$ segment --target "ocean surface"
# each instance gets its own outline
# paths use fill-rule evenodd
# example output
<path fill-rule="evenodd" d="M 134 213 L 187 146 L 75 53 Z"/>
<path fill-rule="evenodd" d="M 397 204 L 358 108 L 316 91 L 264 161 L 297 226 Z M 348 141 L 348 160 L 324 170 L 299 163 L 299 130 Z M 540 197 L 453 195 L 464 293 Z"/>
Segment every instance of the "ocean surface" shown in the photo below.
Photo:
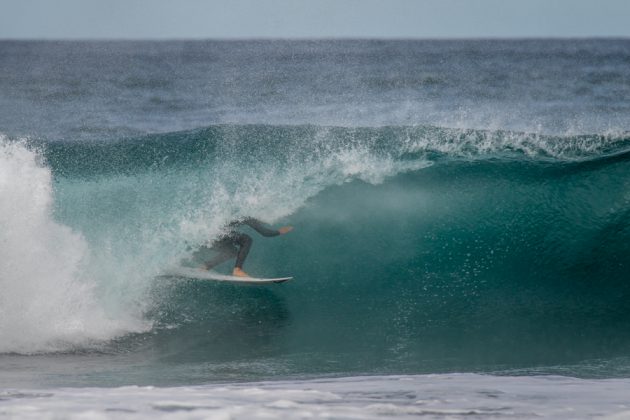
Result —
<path fill-rule="evenodd" d="M 134 417 L 298 418 L 463 417 L 493 418 L 630 416 L 630 148 L 630 40 L 432 41 L 362 41 L 0 42 L 0 417 L 67 418 Z M 255 240 L 244 270 L 259 277 L 295 276 L 292 282 L 263 286 L 243 286 L 160 276 L 183 261 L 199 265 L 194 252 L 218 238 L 227 223 L 240 217 L 256 217 L 273 226 L 292 225 L 295 229 L 287 235 L 267 239 L 245 229 Z M 217 268 L 229 273 L 230 262 Z"/>

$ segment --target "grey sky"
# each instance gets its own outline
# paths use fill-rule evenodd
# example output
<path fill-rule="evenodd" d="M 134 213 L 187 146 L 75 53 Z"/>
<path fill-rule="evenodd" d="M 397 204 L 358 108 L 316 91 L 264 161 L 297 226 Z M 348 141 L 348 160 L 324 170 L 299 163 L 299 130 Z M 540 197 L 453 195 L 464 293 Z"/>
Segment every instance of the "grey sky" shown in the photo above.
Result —
<path fill-rule="evenodd" d="M 232 38 L 322 38 L 345 37 L 394 38 L 545 37 L 590 37 L 595 36 L 630 37 L 630 0 L 309 0 L 40 0 L 0 0 L 0 39 L 52 39 L 102 38 L 113 39 Z"/>

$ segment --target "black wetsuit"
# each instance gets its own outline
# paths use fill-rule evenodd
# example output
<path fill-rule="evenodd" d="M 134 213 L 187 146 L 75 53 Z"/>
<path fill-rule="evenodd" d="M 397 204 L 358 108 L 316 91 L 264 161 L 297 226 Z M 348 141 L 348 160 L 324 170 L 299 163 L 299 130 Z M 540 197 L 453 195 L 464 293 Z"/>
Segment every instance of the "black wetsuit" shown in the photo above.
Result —
<path fill-rule="evenodd" d="M 232 258 L 236 257 L 236 262 L 235 267 L 242 269 L 245 260 L 250 250 L 253 241 L 250 236 L 237 230 L 239 226 L 245 225 L 249 226 L 255 230 L 260 234 L 267 237 L 277 236 L 281 232 L 266 227 L 259 220 L 252 218 L 246 218 L 234 221 L 227 225 L 227 232 L 214 241 L 210 248 L 219 254 L 210 260 L 205 262 L 205 268 L 210 269 Z"/>

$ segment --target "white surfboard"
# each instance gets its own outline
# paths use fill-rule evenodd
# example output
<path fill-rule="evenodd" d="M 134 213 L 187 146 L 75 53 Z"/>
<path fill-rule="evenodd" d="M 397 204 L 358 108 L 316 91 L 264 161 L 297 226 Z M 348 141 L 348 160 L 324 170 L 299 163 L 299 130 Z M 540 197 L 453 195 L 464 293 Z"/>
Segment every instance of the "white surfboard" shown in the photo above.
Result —
<path fill-rule="evenodd" d="M 265 278 L 243 277 L 221 274 L 211 270 L 206 270 L 197 268 L 179 267 L 168 270 L 162 274 L 163 276 L 176 277 L 180 277 L 192 279 L 207 280 L 255 284 L 280 283 L 290 280 L 294 277 Z"/>

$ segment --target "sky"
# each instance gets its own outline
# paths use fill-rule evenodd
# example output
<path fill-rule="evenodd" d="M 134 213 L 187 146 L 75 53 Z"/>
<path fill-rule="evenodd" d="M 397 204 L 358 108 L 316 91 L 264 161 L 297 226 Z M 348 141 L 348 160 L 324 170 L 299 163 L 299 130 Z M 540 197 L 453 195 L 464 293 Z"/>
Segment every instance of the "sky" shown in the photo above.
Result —
<path fill-rule="evenodd" d="M 630 0 L 269 0 L 0 0 L 0 39 L 201 39 L 298 38 L 491 38 L 554 37 L 630 37 Z"/>

